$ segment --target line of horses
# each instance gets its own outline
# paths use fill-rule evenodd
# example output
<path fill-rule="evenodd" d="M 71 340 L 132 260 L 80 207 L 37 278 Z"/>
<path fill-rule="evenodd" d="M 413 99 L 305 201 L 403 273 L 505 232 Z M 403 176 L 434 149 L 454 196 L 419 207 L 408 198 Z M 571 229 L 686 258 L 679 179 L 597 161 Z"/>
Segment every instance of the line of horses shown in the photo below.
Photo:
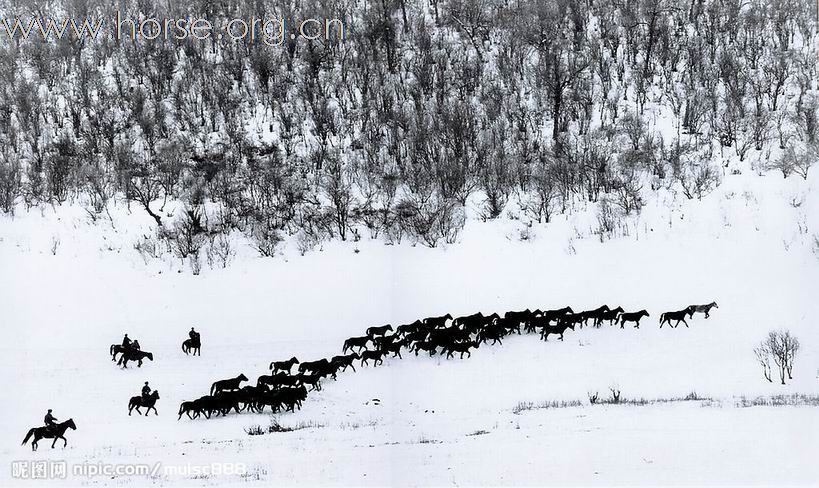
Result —
<path fill-rule="evenodd" d="M 224 416 L 231 412 L 263 412 L 268 405 L 273 412 L 292 411 L 300 407 L 310 391 L 321 391 L 321 381 L 327 378 L 337 379 L 337 374 L 348 369 L 355 371 L 356 361 L 361 366 L 382 364 L 385 357 L 402 358 L 402 351 L 418 354 L 425 351 L 431 357 L 438 354 L 448 359 L 456 357 L 471 357 L 471 351 L 487 343 L 500 344 L 508 334 L 538 333 L 541 340 L 547 341 L 550 335 L 555 335 L 562 341 L 566 330 L 590 326 L 598 328 L 607 322 L 610 326 L 619 325 L 622 330 L 628 323 L 638 329 L 642 318 L 651 316 L 646 310 L 626 312 L 620 307 L 612 308 L 604 305 L 595 309 L 575 313 L 571 307 L 549 310 L 507 311 L 502 318 L 496 313 L 486 316 L 480 313 L 454 318 L 449 314 L 427 318 L 393 328 L 391 324 L 367 328 L 364 336 L 352 337 L 343 342 L 342 355 L 302 363 L 295 357 L 282 361 L 274 361 L 269 364 L 270 373 L 258 377 L 255 385 L 241 385 L 248 380 L 244 373 L 232 378 L 214 382 L 208 394 L 195 400 L 182 402 L 178 412 L 178 421 L 185 414 L 190 420 L 200 417 Z M 703 313 L 707 319 L 712 308 L 718 308 L 716 302 L 705 305 L 691 305 L 680 311 L 666 312 L 660 315 L 660 329 L 665 322 L 674 328 L 681 322 L 688 326 L 684 316 L 693 317 L 693 313 Z M 297 373 L 293 374 L 292 369 L 297 365 Z M 678 321 L 672 326 L 670 320 Z"/>

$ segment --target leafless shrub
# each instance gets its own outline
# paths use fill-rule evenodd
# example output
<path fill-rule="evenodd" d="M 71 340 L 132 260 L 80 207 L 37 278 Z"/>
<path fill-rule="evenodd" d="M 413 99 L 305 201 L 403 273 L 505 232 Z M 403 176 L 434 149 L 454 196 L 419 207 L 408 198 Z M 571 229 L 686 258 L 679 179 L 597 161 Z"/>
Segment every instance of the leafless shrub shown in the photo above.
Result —
<path fill-rule="evenodd" d="M 59 236 L 55 234 L 56 235 L 52 235 L 50 246 L 50 251 L 52 255 L 56 256 L 57 252 L 58 249 L 61 243 L 61 240 Z"/>
<path fill-rule="evenodd" d="M 793 173 L 794 173 L 806 179 L 810 169 L 819 157 L 819 145 L 815 144 L 804 145 L 795 143 L 784 148 L 779 158 L 775 159 L 768 165 L 768 169 L 777 170 L 781 172 L 785 179 Z"/>
<path fill-rule="evenodd" d="M 763 342 L 753 350 L 758 362 L 763 366 L 763 374 L 768 381 L 772 381 L 770 361 L 774 362 L 778 369 L 781 384 L 785 385 L 785 378 L 792 379 L 793 364 L 795 356 L 801 346 L 799 340 L 788 331 L 771 331 Z"/>
<path fill-rule="evenodd" d="M 250 227 L 249 237 L 255 248 L 263 257 L 274 257 L 277 250 L 283 239 L 281 232 L 277 229 L 269 226 L 264 223 L 256 223 Z"/>
<path fill-rule="evenodd" d="M 684 195 L 689 199 L 697 198 L 699 200 L 713 191 L 720 184 L 721 179 L 717 170 L 713 165 L 707 162 L 703 162 L 697 165 L 683 165 L 675 175 L 676 179 L 682 188 Z"/>
<path fill-rule="evenodd" d="M 613 238 L 617 230 L 623 228 L 622 216 L 611 202 L 609 198 L 605 197 L 600 199 L 597 205 L 597 211 L 596 216 L 597 222 L 597 226 L 594 232 L 598 237 L 601 242 Z"/>
<path fill-rule="evenodd" d="M 763 368 L 763 375 L 768 382 L 772 382 L 771 371 L 771 366 L 770 362 L 771 358 L 771 352 L 766 341 L 762 341 L 758 346 L 753 349 L 754 354 L 757 361 Z"/>
<path fill-rule="evenodd" d="M 227 268 L 230 263 L 236 255 L 236 251 L 229 236 L 220 232 L 210 237 L 209 241 L 209 245 L 206 250 L 208 263 L 212 269 L 216 264 L 222 268 Z"/>
<path fill-rule="evenodd" d="M 423 196 L 416 195 L 401 200 L 397 206 L 397 212 L 400 216 L 399 222 L 423 244 L 431 248 L 436 247 L 441 241 L 450 244 L 455 242 L 465 222 L 465 216 L 462 207 L 455 201 L 451 199 L 444 199 L 434 194 Z"/>
<path fill-rule="evenodd" d="M 642 186 L 640 182 L 639 175 L 633 170 L 622 175 L 616 180 L 614 188 L 616 198 L 614 201 L 623 211 L 625 215 L 629 215 L 635 211 L 639 212 L 642 208 L 644 204 L 641 194 Z"/>
<path fill-rule="evenodd" d="M 14 204 L 21 191 L 21 167 L 18 159 L 7 155 L 0 147 L 0 208 L 3 212 L 11 214 L 14 209 Z"/>
<path fill-rule="evenodd" d="M 164 231 L 164 236 L 171 242 L 177 256 L 183 259 L 191 255 L 198 255 L 206 241 L 206 231 L 202 221 L 202 210 L 198 207 L 186 207 L 183 211 L 179 218 L 175 220 L 171 229 Z"/>

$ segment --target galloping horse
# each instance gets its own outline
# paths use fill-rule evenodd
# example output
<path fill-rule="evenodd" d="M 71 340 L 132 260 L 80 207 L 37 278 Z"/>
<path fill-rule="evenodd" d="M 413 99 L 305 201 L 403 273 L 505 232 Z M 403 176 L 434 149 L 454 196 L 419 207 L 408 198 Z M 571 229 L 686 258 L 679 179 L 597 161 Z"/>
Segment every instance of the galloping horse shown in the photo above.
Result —
<path fill-rule="evenodd" d="M 51 447 L 54 448 L 57 440 L 60 439 L 64 440 L 64 447 L 67 447 L 67 440 L 64 436 L 64 434 L 68 428 L 76 430 L 76 426 L 72 418 L 63 422 L 55 424 L 52 430 L 47 427 L 36 427 L 29 430 L 21 445 L 25 445 L 32 436 L 33 434 L 32 446 L 32 450 L 36 451 L 38 447 L 38 440 L 45 438 L 53 438 L 54 440 Z"/>
<path fill-rule="evenodd" d="M 146 398 L 139 396 L 131 397 L 128 407 L 129 417 L 134 409 L 141 415 L 143 413 L 138 409 L 142 407 L 148 408 L 144 414 L 146 417 L 152 408 L 154 410 L 156 415 L 158 415 L 155 405 L 156 401 L 160 398 L 158 391 L 154 391 Z"/>
<path fill-rule="evenodd" d="M 716 302 L 712 302 L 712 303 L 704 305 L 691 305 L 687 307 L 689 318 L 692 318 L 694 313 L 704 313 L 706 320 L 710 315 L 710 310 L 713 308 L 719 308 Z"/>

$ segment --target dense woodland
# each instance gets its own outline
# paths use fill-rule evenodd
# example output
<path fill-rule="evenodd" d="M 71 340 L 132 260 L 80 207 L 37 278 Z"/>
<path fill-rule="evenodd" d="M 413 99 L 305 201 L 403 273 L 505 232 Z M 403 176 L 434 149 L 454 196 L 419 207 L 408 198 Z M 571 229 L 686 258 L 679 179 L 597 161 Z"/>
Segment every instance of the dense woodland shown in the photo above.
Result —
<path fill-rule="evenodd" d="M 345 22 L 346 38 L 323 41 L 289 40 L 280 47 L 218 39 L 153 42 L 53 40 L 0 43 L 0 210 L 10 213 L 24 205 L 79 203 L 93 219 L 107 220 L 109 205 L 124 204 L 155 219 L 157 235 L 185 259 L 226 234 L 241 231 L 262 255 L 273 255 L 283 237 L 296 236 L 303 253 L 327 239 L 381 238 L 390 243 L 404 239 L 430 246 L 453 241 L 464 222 L 464 204 L 477 200 L 481 218 L 497 219 L 511 203 L 530 222 L 547 222 L 579 201 L 605 201 L 608 209 L 625 215 L 640 211 L 646 192 L 665 187 L 689 198 L 700 198 L 718 185 L 728 159 L 761 161 L 758 170 L 805 176 L 819 153 L 816 6 L 808 0 L 198 0 L 183 2 L 72 0 L 45 2 L 0 0 L 0 13 L 7 15 L 66 13 L 76 17 L 106 15 L 118 8 L 137 16 L 206 17 L 216 23 L 233 17 L 338 18 Z M 164 207 L 172 203 L 182 209 L 169 216 Z"/>

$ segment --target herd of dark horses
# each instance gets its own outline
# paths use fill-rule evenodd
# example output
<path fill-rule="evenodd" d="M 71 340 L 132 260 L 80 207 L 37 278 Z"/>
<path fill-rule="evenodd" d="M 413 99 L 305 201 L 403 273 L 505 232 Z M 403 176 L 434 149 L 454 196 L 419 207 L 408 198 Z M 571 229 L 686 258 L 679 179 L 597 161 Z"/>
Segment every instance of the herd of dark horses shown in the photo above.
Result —
<path fill-rule="evenodd" d="M 255 385 L 241 385 L 249 379 L 244 375 L 214 382 L 208 394 L 195 400 L 182 402 L 178 414 L 178 420 L 186 414 L 191 420 L 201 416 L 207 418 L 242 411 L 263 412 L 267 406 L 274 412 L 299 410 L 309 391 L 321 391 L 321 381 L 327 378 L 337 379 L 337 374 L 350 368 L 355 372 L 355 364 L 379 366 L 387 356 L 402 358 L 401 351 L 428 353 L 430 357 L 437 353 L 447 358 L 471 356 L 471 351 L 491 341 L 491 345 L 500 344 L 508 334 L 539 333 L 541 339 L 547 342 L 549 335 L 556 335 L 562 341 L 566 330 L 590 326 L 600 328 L 606 321 L 611 326 L 617 324 L 621 329 L 632 322 L 634 328 L 639 328 L 641 318 L 650 316 L 648 311 L 626 312 L 620 307 L 612 308 L 605 306 L 576 313 L 569 307 L 551 310 L 507 311 L 502 318 L 496 313 L 486 316 L 480 313 L 454 318 L 449 314 L 420 320 L 394 328 L 390 325 L 368 328 L 363 336 L 350 338 L 343 342 L 342 355 L 302 363 L 295 357 L 282 361 L 272 361 L 269 366 L 271 374 L 259 376 Z M 53 427 L 32 427 L 24 438 L 23 446 L 32 438 L 32 449 L 36 450 L 38 441 L 44 438 L 53 439 L 52 446 L 61 438 L 67 446 L 64 434 L 67 429 L 77 429 L 72 418 Z M 690 320 L 696 312 L 708 318 L 712 309 L 719 307 L 715 302 L 703 305 L 692 305 L 680 310 L 660 314 L 660 329 L 665 323 L 675 329 L 681 322 L 687 327 L 686 315 Z M 153 361 L 153 353 L 141 350 L 137 340 L 129 348 L 113 343 L 109 350 L 114 362 L 120 353 L 119 365 L 126 369 L 128 361 L 136 361 L 140 367 L 144 358 Z M 145 416 L 152 410 L 158 415 L 155 405 L 160 396 L 155 390 L 148 398 L 132 397 L 129 402 L 129 411 L 147 408 Z M 181 346 L 185 353 L 199 353 L 201 345 L 197 334 Z M 297 374 L 292 374 L 292 368 L 297 365 Z"/>
<path fill-rule="evenodd" d="M 338 373 L 351 369 L 355 372 L 355 364 L 377 366 L 383 363 L 385 357 L 402 358 L 402 352 L 436 354 L 449 359 L 457 355 L 462 359 L 483 344 L 500 344 L 508 334 L 539 333 L 540 339 L 547 341 L 550 335 L 555 335 L 562 341 L 566 330 L 589 326 L 598 328 L 606 323 L 624 328 L 627 323 L 638 329 L 641 319 L 649 316 L 647 311 L 626 312 L 620 307 L 612 308 L 605 305 L 598 308 L 576 313 L 569 307 L 551 310 L 530 310 L 506 312 L 502 318 L 496 313 L 486 316 L 480 313 L 454 318 L 449 314 L 437 317 L 430 317 L 394 328 L 390 324 L 366 329 L 365 335 L 344 340 L 341 355 L 302 363 L 295 357 L 282 361 L 272 361 L 269 366 L 270 373 L 258 377 L 255 385 L 241 385 L 249 379 L 243 373 L 236 377 L 214 382 L 208 394 L 195 400 L 182 402 L 178 412 L 178 420 L 185 414 L 190 420 L 200 417 L 224 416 L 231 412 L 262 412 L 269 406 L 273 412 L 289 411 L 293 412 L 302 405 L 310 391 L 321 391 L 321 381 L 330 378 L 336 381 Z M 674 329 L 681 322 L 688 326 L 685 317 L 691 318 L 696 313 L 704 313 L 707 319 L 710 315 L 710 309 L 719 307 L 713 302 L 706 305 L 691 305 L 679 311 L 666 312 L 660 315 L 660 329 L 665 322 Z M 291 372 L 297 364 L 296 373 Z"/>

